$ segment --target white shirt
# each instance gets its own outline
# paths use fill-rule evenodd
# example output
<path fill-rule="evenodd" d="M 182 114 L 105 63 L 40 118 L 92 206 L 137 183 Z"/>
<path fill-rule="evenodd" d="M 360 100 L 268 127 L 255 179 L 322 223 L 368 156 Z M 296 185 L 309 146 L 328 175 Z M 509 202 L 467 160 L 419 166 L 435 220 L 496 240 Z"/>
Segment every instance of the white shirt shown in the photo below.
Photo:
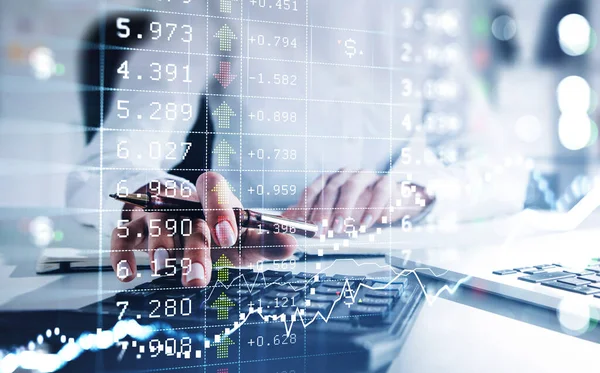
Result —
<path fill-rule="evenodd" d="M 334 172 L 340 169 L 372 171 L 382 175 L 389 171 L 397 181 L 410 180 L 435 192 L 439 200 L 431 218 L 469 219 L 514 211 L 522 207 L 527 177 L 526 168 L 517 166 L 521 160 L 502 147 L 501 134 L 488 116 L 474 120 L 487 105 L 473 102 L 482 95 L 473 93 L 474 79 L 470 73 L 468 33 L 460 27 L 469 24 L 468 16 L 454 0 L 451 6 L 431 6 L 444 1 L 344 0 L 311 1 L 307 7 L 304 1 L 194 0 L 171 0 L 155 4 L 150 31 L 129 55 L 120 70 L 115 100 L 102 128 L 87 147 L 77 170 L 70 175 L 67 196 L 69 206 L 103 211 L 101 220 L 96 213 L 81 214 L 81 222 L 98 227 L 100 221 L 107 235 L 118 223 L 122 204 L 109 198 L 108 193 L 134 191 L 152 180 L 186 182 L 167 173 L 182 160 L 187 144 L 183 144 L 200 110 L 200 95 L 206 97 L 215 132 L 214 149 L 205 149 L 212 160 L 212 169 L 224 175 L 245 208 L 284 208 L 297 202 L 303 189 L 324 172 Z M 119 22 L 122 37 L 135 38 L 126 19 Z"/>

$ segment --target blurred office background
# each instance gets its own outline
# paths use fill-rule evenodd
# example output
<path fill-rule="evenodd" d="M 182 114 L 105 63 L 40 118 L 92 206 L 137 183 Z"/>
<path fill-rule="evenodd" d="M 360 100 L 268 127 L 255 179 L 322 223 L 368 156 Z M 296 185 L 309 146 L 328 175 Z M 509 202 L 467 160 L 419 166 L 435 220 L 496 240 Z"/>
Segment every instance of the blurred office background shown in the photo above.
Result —
<path fill-rule="evenodd" d="M 507 134 L 506 155 L 514 159 L 521 157 L 532 165 L 532 181 L 528 193 L 528 206 L 540 208 L 554 208 L 558 197 L 568 190 L 574 179 L 583 175 L 600 175 L 596 119 L 597 93 L 600 89 L 598 66 L 599 54 L 595 30 L 600 30 L 600 23 L 597 0 L 511 0 L 481 1 L 472 1 L 479 15 L 470 18 L 466 29 L 484 36 L 486 41 L 473 54 L 488 66 L 481 73 L 488 96 Z M 82 40 L 93 23 L 106 12 L 102 0 L 29 0 L 25 1 L 2 1 L 0 7 L 0 172 L 3 177 L 0 198 L 0 207 L 43 206 L 64 207 L 66 177 L 85 144 L 85 134 L 79 87 L 79 62 L 82 49 Z M 142 1 L 124 0 L 121 5 L 141 5 Z"/>

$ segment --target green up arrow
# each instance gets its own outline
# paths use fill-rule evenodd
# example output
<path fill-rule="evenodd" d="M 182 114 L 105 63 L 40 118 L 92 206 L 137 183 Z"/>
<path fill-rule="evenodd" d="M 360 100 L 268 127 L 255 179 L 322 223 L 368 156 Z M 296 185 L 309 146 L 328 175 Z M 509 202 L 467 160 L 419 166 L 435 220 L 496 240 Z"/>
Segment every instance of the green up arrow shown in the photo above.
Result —
<path fill-rule="evenodd" d="M 220 293 L 222 294 L 215 300 L 211 306 L 212 307 L 217 309 L 217 320 L 225 320 L 229 318 L 228 312 L 231 307 L 235 306 L 235 303 L 230 300 L 224 293 Z"/>
<path fill-rule="evenodd" d="M 226 180 L 222 180 L 214 186 L 211 190 L 211 192 L 216 192 L 218 197 L 218 204 L 229 204 L 229 196 L 234 189 Z"/>
<path fill-rule="evenodd" d="M 217 117 L 218 121 L 218 128 L 230 129 L 230 118 L 237 115 L 226 102 L 222 102 L 213 112 L 212 115 Z"/>
<path fill-rule="evenodd" d="M 217 163 L 219 167 L 229 167 L 230 162 L 229 157 L 231 155 L 236 154 L 232 147 L 228 144 L 226 140 L 223 139 L 215 148 L 212 152 L 213 154 L 217 154 Z"/>
<path fill-rule="evenodd" d="M 220 52 L 231 52 L 232 40 L 236 40 L 237 38 L 233 31 L 229 27 L 226 23 L 215 33 L 214 37 L 219 39 L 220 47 Z"/>
<path fill-rule="evenodd" d="M 235 342 L 225 335 L 221 337 L 220 341 L 217 345 L 217 358 L 223 359 L 227 359 L 228 357 L 229 346 L 231 345 L 235 345 Z"/>
<path fill-rule="evenodd" d="M 232 11 L 232 0 L 220 0 L 220 12 L 230 14 Z M 237 1 L 239 0 L 234 0 Z"/>
<path fill-rule="evenodd" d="M 222 254 L 215 264 L 214 263 L 214 267 L 219 268 L 218 272 L 217 273 L 217 280 L 222 282 L 226 282 L 229 281 L 229 271 L 227 267 L 233 267 L 233 264 L 225 254 Z"/>

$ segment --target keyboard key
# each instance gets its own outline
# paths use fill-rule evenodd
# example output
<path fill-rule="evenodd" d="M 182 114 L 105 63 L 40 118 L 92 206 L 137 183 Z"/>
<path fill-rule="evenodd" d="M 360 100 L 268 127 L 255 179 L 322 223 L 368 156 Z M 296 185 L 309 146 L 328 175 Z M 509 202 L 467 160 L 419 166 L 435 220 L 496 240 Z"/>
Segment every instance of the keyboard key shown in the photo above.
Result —
<path fill-rule="evenodd" d="M 326 287 L 337 288 L 341 288 L 345 285 L 345 281 L 330 281 L 326 280 L 324 281 L 323 281 L 321 286 Z"/>
<path fill-rule="evenodd" d="M 370 281 L 375 284 L 388 284 L 401 285 L 405 285 L 408 281 L 409 280 L 405 277 L 400 277 L 396 278 L 385 278 L 371 279 Z"/>
<path fill-rule="evenodd" d="M 295 276 L 285 281 L 286 282 L 291 285 L 292 285 L 297 288 L 306 286 L 311 280 Z"/>
<path fill-rule="evenodd" d="M 295 302 L 297 308 L 302 309 L 327 309 L 334 303 L 332 302 L 315 302 L 308 299 L 307 300 L 301 299 Z M 310 306 L 307 306 L 307 303 L 310 303 Z"/>
<path fill-rule="evenodd" d="M 577 276 L 581 276 L 593 274 L 595 273 L 593 272 L 585 269 L 573 268 L 563 268 L 563 270 L 564 272 L 576 274 Z"/>
<path fill-rule="evenodd" d="M 596 273 L 600 273 L 600 264 L 595 264 L 587 267 L 586 269 Z"/>
<path fill-rule="evenodd" d="M 594 283 L 599 283 L 600 281 L 600 275 L 595 274 L 593 275 L 581 276 L 578 278 L 585 280 L 590 281 Z"/>
<path fill-rule="evenodd" d="M 542 283 L 542 285 L 560 289 L 580 294 L 587 295 L 591 294 L 600 293 L 600 289 L 586 286 L 575 286 L 566 284 L 556 281 L 552 281 L 550 282 L 546 282 Z"/>
<path fill-rule="evenodd" d="M 288 279 L 292 277 L 292 273 L 290 272 L 278 271 L 268 270 L 263 272 L 263 276 L 271 282 L 275 279 L 279 279 L 284 280 Z"/>
<path fill-rule="evenodd" d="M 541 265 L 537 265 L 533 267 L 543 270 L 552 268 L 556 268 L 557 267 L 553 264 L 543 264 Z"/>
<path fill-rule="evenodd" d="M 523 272 L 523 273 L 527 271 L 534 271 L 538 270 L 537 268 L 533 267 L 521 267 L 519 268 L 514 268 L 514 270 L 519 272 Z"/>
<path fill-rule="evenodd" d="M 363 297 L 365 298 L 360 299 L 358 303 L 359 305 L 372 306 L 381 306 L 390 307 L 394 304 L 394 299 L 392 298 L 383 298 Z"/>
<path fill-rule="evenodd" d="M 516 274 L 514 273 L 519 273 L 518 271 L 511 269 L 507 269 L 505 270 L 501 270 L 493 271 L 493 274 L 502 276 L 507 275 Z"/>
<path fill-rule="evenodd" d="M 559 282 L 575 286 L 580 286 L 590 284 L 591 282 L 589 281 L 576 278 L 565 278 L 567 279 L 562 279 L 558 280 Z"/>
<path fill-rule="evenodd" d="M 310 301 L 310 305 L 306 305 L 305 309 L 308 311 L 321 311 L 321 312 L 329 310 L 332 304 L 331 302 L 316 302 Z"/>
<path fill-rule="evenodd" d="M 571 273 L 561 272 L 543 272 L 527 276 L 522 276 L 517 279 L 533 283 L 540 283 L 546 281 L 550 281 L 565 278 L 575 277 L 575 275 Z"/>
<path fill-rule="evenodd" d="M 366 276 L 362 276 L 344 275 L 337 274 L 331 277 L 333 278 L 331 279 L 336 280 L 345 281 L 346 279 L 349 281 L 362 281 L 366 280 Z"/>
<path fill-rule="evenodd" d="M 330 295 L 316 294 L 314 295 L 308 295 L 307 298 L 311 300 L 311 302 L 315 301 L 320 302 L 333 302 L 340 298 L 338 295 Z"/>
<path fill-rule="evenodd" d="M 322 286 L 320 286 L 315 289 L 315 293 L 317 294 L 334 295 L 338 295 L 341 293 L 342 289 L 341 287 L 339 288 L 328 287 Z"/>
<path fill-rule="evenodd" d="M 388 307 L 384 306 L 377 306 L 354 304 L 350 310 L 350 314 L 359 317 L 359 322 L 364 325 L 369 325 L 378 324 L 385 320 L 385 319 L 388 314 Z"/>
<path fill-rule="evenodd" d="M 323 280 L 326 277 L 325 274 L 321 273 L 322 274 L 311 273 L 301 272 L 297 274 L 294 277 L 303 278 L 306 280 L 311 279 L 318 275 L 319 280 Z"/>
<path fill-rule="evenodd" d="M 381 306 L 372 306 L 357 304 L 356 304 L 351 307 L 350 312 L 351 315 L 374 315 L 378 314 L 382 315 L 386 313 L 387 309 L 387 307 Z"/>
<path fill-rule="evenodd" d="M 522 271 L 522 273 L 523 273 L 531 275 L 546 272 L 544 271 L 539 269 L 536 269 L 532 270 Z"/>
<path fill-rule="evenodd" d="M 264 276 L 261 274 L 263 273 L 252 273 L 244 275 L 245 282 L 249 284 L 258 283 L 256 284 L 261 283 L 261 285 L 264 281 Z M 242 283 L 244 283 L 243 280 Z"/>
<path fill-rule="evenodd" d="M 383 289 L 370 290 L 365 291 L 364 295 L 367 297 L 378 298 L 383 298 L 398 297 L 400 294 L 400 290 L 396 288 L 385 288 Z"/>

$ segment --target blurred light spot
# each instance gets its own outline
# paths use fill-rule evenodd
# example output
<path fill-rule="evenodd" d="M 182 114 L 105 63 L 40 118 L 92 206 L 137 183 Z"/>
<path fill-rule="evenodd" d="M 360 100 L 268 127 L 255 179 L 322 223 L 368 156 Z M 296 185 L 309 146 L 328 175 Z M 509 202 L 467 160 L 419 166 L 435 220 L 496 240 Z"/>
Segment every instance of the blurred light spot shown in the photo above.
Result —
<path fill-rule="evenodd" d="M 53 223 L 51 219 L 45 216 L 40 216 L 35 218 L 30 222 L 29 227 L 29 231 L 31 235 L 32 240 L 35 245 L 42 247 L 48 246 L 54 238 L 54 234 Z"/>
<path fill-rule="evenodd" d="M 561 301 L 558 308 L 558 316 L 561 326 L 569 332 L 577 334 L 582 334 L 587 331 L 590 325 L 590 309 L 586 298 L 568 296 Z"/>
<path fill-rule="evenodd" d="M 472 25 L 473 31 L 476 34 L 480 36 L 485 37 L 488 35 L 490 29 L 489 22 L 489 18 L 488 18 L 484 16 L 480 16 L 475 18 Z"/>
<path fill-rule="evenodd" d="M 54 241 L 59 242 L 63 240 L 64 238 L 64 232 L 58 230 L 54 232 Z"/>
<path fill-rule="evenodd" d="M 536 142 L 540 138 L 542 131 L 542 127 L 540 122 L 538 118 L 532 115 L 527 115 L 518 119 L 515 124 L 515 131 L 518 138 L 522 141 L 527 143 L 531 143 Z"/>
<path fill-rule="evenodd" d="M 444 13 L 441 17 L 441 21 L 442 27 L 446 34 L 450 36 L 457 36 L 460 30 L 459 23 L 459 13 L 454 10 L 449 10 Z"/>
<path fill-rule="evenodd" d="M 479 69 L 483 69 L 489 66 L 491 58 L 490 57 L 490 53 L 488 49 L 482 48 L 478 48 L 473 51 L 473 57 L 472 57 L 476 67 Z M 483 82 L 481 86 L 486 97 L 489 97 L 490 90 L 488 85 Z"/>
<path fill-rule="evenodd" d="M 37 47 L 32 50 L 29 55 L 29 62 L 34 72 L 34 76 L 38 79 L 44 80 L 48 79 L 52 76 L 55 71 L 55 62 L 53 52 L 49 48 L 45 47 Z"/>
<path fill-rule="evenodd" d="M 525 165 L 526 169 L 531 170 L 533 170 L 535 167 L 535 161 L 531 158 L 527 158 L 525 161 Z"/>
<path fill-rule="evenodd" d="M 557 97 L 559 108 L 562 113 L 576 112 L 583 113 L 587 113 L 591 106 L 591 99 L 592 91 L 587 81 L 581 77 L 577 76 L 570 76 L 563 79 L 559 84 L 557 88 Z"/>
<path fill-rule="evenodd" d="M 514 19 L 507 15 L 503 15 L 496 18 L 492 23 L 492 33 L 496 39 L 503 41 L 507 41 L 513 39 L 517 32 L 517 25 Z"/>
<path fill-rule="evenodd" d="M 589 23 L 586 18 L 578 14 L 569 14 L 560 20 L 558 27 L 559 41 L 561 48 L 567 55 L 574 56 L 579 56 L 587 52 L 591 44 L 591 28 Z"/>
<path fill-rule="evenodd" d="M 54 73 L 56 76 L 60 76 L 64 75 L 65 71 L 65 67 L 64 64 L 59 63 L 55 65 L 55 69 Z"/>
<path fill-rule="evenodd" d="M 570 150 L 579 150 L 585 148 L 590 143 L 592 136 L 592 122 L 586 113 L 563 113 L 559 120 L 559 127 L 558 132 L 560 143 L 566 148 Z"/>

